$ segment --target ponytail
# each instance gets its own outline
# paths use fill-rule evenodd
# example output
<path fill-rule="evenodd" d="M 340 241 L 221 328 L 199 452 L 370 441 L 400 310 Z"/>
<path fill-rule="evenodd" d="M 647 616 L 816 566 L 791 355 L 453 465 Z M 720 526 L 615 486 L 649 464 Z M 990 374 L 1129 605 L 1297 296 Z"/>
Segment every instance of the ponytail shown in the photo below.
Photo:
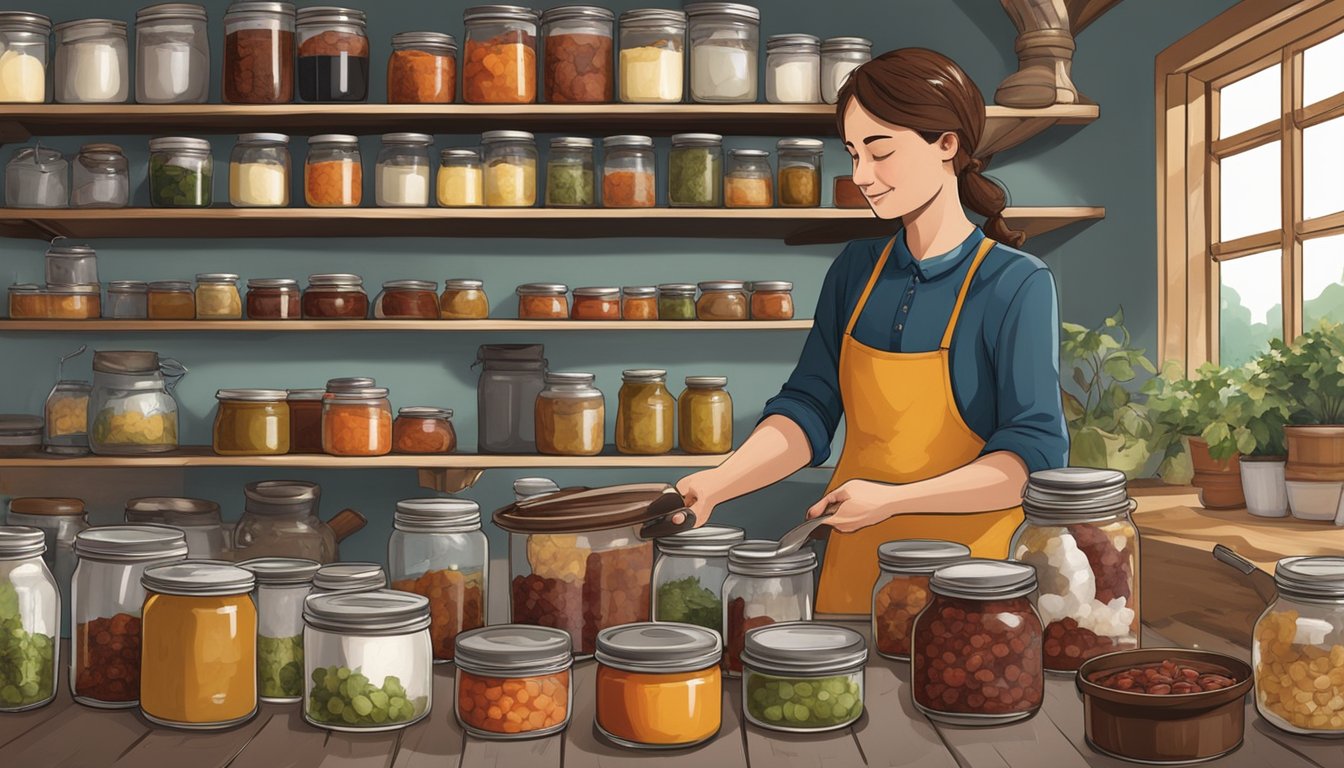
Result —
<path fill-rule="evenodd" d="M 958 191 L 962 205 L 985 218 L 984 229 L 987 236 L 996 241 L 1015 248 L 1021 247 L 1026 240 L 1025 232 L 1009 228 L 1003 215 L 1006 205 L 1006 195 L 1004 189 L 995 182 L 982 174 L 983 161 L 978 158 L 971 158 L 967 155 L 958 172 Z"/>

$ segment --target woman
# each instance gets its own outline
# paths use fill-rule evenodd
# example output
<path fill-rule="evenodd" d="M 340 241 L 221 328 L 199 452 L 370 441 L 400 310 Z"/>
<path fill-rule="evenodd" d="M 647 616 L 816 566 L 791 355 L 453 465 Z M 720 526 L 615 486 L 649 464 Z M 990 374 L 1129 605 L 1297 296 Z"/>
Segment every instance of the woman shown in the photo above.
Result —
<path fill-rule="evenodd" d="M 1005 558 L 1011 535 L 1021 520 L 1021 497 L 1029 472 L 1066 465 L 1068 441 L 1059 393 L 1057 298 L 1052 275 L 1042 262 L 1015 249 L 1025 238 L 1004 223 L 1005 192 L 981 174 L 982 162 L 972 156 L 984 129 L 985 107 L 978 88 L 952 60 L 927 49 L 907 48 L 887 53 L 855 70 L 839 94 L 836 123 L 853 161 L 853 177 L 878 217 L 903 223 L 894 236 L 851 242 L 828 271 L 801 361 L 748 440 L 720 467 L 688 476 L 677 485 L 702 525 L 718 504 L 778 482 L 804 466 L 823 463 L 842 414 L 847 422 L 843 451 L 825 496 L 807 511 L 808 518 L 828 512 L 831 529 L 817 599 L 818 614 L 867 614 L 877 569 L 876 547 L 887 540 L 932 537 L 963 542 L 979 557 Z M 983 231 L 968 220 L 964 207 L 986 218 Z"/>

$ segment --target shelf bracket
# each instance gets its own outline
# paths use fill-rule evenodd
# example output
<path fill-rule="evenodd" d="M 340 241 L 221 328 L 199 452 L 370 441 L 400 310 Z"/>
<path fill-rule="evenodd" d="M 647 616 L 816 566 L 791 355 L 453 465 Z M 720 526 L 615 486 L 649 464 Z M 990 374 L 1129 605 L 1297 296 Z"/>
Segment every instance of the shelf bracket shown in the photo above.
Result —
<path fill-rule="evenodd" d="M 446 493 L 458 493 L 475 485 L 484 473 L 484 469 L 454 468 L 423 468 L 418 470 L 419 481 L 420 487 L 427 488 Z"/>
<path fill-rule="evenodd" d="M 27 142 L 32 136 L 25 127 L 21 123 L 13 121 L 0 120 L 0 145 Z"/>

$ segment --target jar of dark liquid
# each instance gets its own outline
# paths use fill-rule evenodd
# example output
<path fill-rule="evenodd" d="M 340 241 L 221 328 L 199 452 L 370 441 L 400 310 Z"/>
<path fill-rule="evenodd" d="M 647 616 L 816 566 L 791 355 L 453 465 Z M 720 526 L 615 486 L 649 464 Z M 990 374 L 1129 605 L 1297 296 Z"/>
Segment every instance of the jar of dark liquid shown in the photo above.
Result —
<path fill-rule="evenodd" d="M 301 102 L 362 102 L 366 100 L 369 80 L 369 43 L 366 34 L 366 16 L 362 10 L 323 6 L 298 9 L 297 13 L 298 59 L 298 93 Z"/>

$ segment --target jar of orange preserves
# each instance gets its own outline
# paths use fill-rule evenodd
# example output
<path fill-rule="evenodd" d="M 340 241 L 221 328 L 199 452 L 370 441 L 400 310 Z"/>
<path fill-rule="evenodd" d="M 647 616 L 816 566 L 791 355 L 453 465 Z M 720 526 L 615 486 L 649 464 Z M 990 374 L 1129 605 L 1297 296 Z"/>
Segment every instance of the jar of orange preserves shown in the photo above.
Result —
<path fill-rule="evenodd" d="M 563 630 L 546 627 L 509 624 L 481 628 L 461 633 L 456 637 L 453 658 L 456 669 L 456 720 L 470 735 L 488 739 L 527 739 L 558 733 L 569 725 L 572 700 L 571 670 L 573 662 L 570 635 Z"/>
<path fill-rule="evenodd" d="M 398 410 L 393 426 L 393 442 L 395 452 L 405 454 L 450 454 L 456 450 L 457 440 L 452 421 L 453 410 L 433 407 L 406 407 Z"/>
<path fill-rule="evenodd" d="M 322 433 L 323 451 L 329 455 L 344 456 L 375 456 L 391 453 L 393 419 L 387 389 L 379 387 L 349 388 L 329 382 L 323 401 Z"/>
<path fill-rule="evenodd" d="M 574 300 L 570 319 L 579 320 L 620 320 L 622 315 L 621 298 L 621 289 L 614 287 L 585 287 L 574 289 Z"/>
<path fill-rule="evenodd" d="M 658 289 L 653 286 L 628 286 L 622 289 L 622 318 L 626 320 L 658 320 Z"/>
<path fill-rule="evenodd" d="M 305 165 L 305 197 L 308 207 L 358 207 L 362 201 L 362 161 L 356 136 L 340 134 L 324 134 L 309 138 L 309 152 Z"/>
<path fill-rule="evenodd" d="M 537 57 L 536 42 L 539 17 L 536 11 L 521 6 L 507 5 L 484 5 L 468 8 L 464 14 L 466 37 L 463 67 L 463 94 L 465 103 L 480 104 L 524 104 L 536 102 L 537 82 Z"/>
<path fill-rule="evenodd" d="M 751 319 L 773 321 L 791 320 L 794 316 L 794 306 L 792 293 L 793 283 L 785 281 L 756 281 L 751 284 Z"/>
<path fill-rule="evenodd" d="M 519 301 L 518 318 L 528 320 L 563 320 L 569 317 L 568 287 L 563 284 L 540 283 L 518 285 L 516 291 Z"/>
<path fill-rule="evenodd" d="M 439 301 L 441 318 L 448 320 L 466 320 L 489 319 L 489 300 L 483 289 L 483 281 L 474 279 L 447 279 Z"/>
<path fill-rule="evenodd" d="M 596 376 L 590 373 L 574 373 L 548 372 L 545 377 L 546 387 L 537 397 L 535 407 L 535 437 L 537 452 L 548 455 L 592 456 L 600 453 L 604 445 L 605 425 L 605 402 L 603 393 L 593 385 Z"/>

